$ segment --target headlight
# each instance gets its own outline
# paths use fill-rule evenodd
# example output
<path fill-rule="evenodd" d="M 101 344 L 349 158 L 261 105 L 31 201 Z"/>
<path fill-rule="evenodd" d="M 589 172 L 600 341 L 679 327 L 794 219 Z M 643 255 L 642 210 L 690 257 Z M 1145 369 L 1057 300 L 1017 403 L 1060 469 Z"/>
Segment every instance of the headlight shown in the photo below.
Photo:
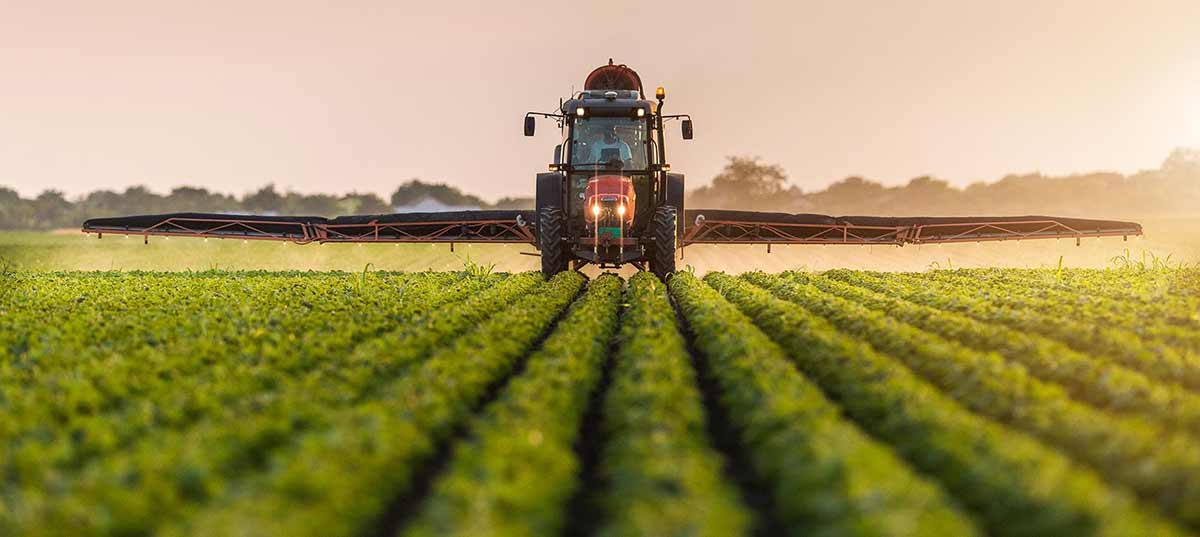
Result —
<path fill-rule="evenodd" d="M 585 108 L 581 107 L 577 107 L 576 110 L 576 115 L 579 117 L 584 117 L 586 113 Z"/>
<path fill-rule="evenodd" d="M 599 216 L 601 212 L 601 207 L 597 204 L 596 204 L 592 206 L 592 211 L 593 215 L 598 216 Z"/>
<path fill-rule="evenodd" d="M 617 211 L 618 214 L 623 216 L 626 212 L 626 207 L 622 204 L 618 206 Z"/>

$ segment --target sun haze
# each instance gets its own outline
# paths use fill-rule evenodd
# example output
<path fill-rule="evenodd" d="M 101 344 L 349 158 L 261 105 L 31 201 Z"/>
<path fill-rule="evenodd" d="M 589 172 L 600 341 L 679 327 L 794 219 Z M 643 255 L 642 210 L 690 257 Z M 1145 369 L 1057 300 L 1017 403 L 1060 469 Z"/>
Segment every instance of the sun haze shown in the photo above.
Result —
<path fill-rule="evenodd" d="M 667 113 L 690 113 L 696 120 L 696 140 L 671 142 L 670 160 L 697 187 L 719 171 L 727 155 L 760 155 L 785 167 L 792 183 L 810 191 L 852 173 L 895 184 L 925 173 L 961 184 L 1017 172 L 1131 171 L 1156 167 L 1173 147 L 1200 144 L 1200 3 L 1193 1 L 843 2 L 709 3 L 683 2 L 357 2 L 336 7 L 318 2 L 221 2 L 202 5 L 116 0 L 105 2 L 5 2 L 0 24 L 0 183 L 29 197 L 49 187 L 72 194 L 144 184 L 160 192 L 182 184 L 241 194 L 269 182 L 303 192 L 370 191 L 385 195 L 411 176 L 444 181 L 489 198 L 531 195 L 533 173 L 544 170 L 558 132 L 544 122 L 533 140 L 520 136 L 525 111 L 550 111 L 594 67 L 612 58 L 638 69 L 648 86 L 667 86 Z"/>

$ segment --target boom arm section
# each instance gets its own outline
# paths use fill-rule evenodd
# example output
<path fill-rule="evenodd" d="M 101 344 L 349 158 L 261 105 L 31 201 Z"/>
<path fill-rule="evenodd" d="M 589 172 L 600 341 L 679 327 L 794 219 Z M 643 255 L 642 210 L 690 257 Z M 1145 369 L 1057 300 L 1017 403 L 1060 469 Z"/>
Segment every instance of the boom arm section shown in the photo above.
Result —
<path fill-rule="evenodd" d="M 854 216 L 837 217 L 815 214 L 798 214 L 718 210 L 689 210 L 682 244 L 874 244 L 916 244 L 1071 238 L 1093 237 L 1143 235 L 1141 224 L 1130 222 L 1039 216 L 975 217 L 888 217 Z"/>
<path fill-rule="evenodd" d="M 532 219 L 532 211 L 459 211 L 431 213 L 405 213 L 338 217 L 330 219 L 312 216 L 292 217 L 198 213 L 179 213 L 90 219 L 85 222 L 82 229 L 85 233 L 139 235 L 147 239 L 151 236 L 175 236 L 287 241 L 303 244 L 313 242 L 339 242 L 426 243 L 430 242 L 463 243 L 535 243 L 534 227 L 528 224 Z"/>
<path fill-rule="evenodd" d="M 1129 222 L 1041 216 L 996 217 L 882 217 L 860 216 L 835 217 L 823 215 L 721 210 L 687 210 L 681 246 L 698 244 L 920 244 L 1058 238 L 1072 238 L 1143 235 L 1141 224 Z M 525 243 L 537 246 L 534 212 L 505 210 L 386 214 L 329 218 L 310 216 L 299 217 L 181 213 L 89 219 L 82 228 L 87 233 L 151 236 L 176 236 L 288 241 L 298 243 L 370 242 L 395 243 Z"/>

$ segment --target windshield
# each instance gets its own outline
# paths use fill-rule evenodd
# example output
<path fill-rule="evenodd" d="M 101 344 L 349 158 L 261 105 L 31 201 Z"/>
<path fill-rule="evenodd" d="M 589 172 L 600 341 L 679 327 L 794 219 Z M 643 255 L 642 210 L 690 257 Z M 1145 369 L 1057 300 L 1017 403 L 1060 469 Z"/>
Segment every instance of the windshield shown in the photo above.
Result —
<path fill-rule="evenodd" d="M 618 159 L 626 170 L 643 170 L 647 168 L 647 149 L 648 143 L 647 122 L 642 119 L 603 117 L 583 118 L 575 120 L 572 144 L 571 163 L 576 165 L 597 163 L 606 164 Z"/>

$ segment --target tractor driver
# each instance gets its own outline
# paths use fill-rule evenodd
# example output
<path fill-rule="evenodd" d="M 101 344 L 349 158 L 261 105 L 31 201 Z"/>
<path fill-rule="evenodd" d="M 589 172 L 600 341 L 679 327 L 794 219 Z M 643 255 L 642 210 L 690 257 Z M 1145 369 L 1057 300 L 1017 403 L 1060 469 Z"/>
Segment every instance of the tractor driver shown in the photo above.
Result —
<path fill-rule="evenodd" d="M 596 163 L 605 163 L 602 161 L 606 148 L 611 155 L 613 149 L 616 149 L 620 159 L 625 166 L 632 165 L 632 152 L 628 144 L 621 140 L 617 133 L 616 126 L 606 126 L 602 132 L 602 136 L 591 144 L 591 162 Z"/>

